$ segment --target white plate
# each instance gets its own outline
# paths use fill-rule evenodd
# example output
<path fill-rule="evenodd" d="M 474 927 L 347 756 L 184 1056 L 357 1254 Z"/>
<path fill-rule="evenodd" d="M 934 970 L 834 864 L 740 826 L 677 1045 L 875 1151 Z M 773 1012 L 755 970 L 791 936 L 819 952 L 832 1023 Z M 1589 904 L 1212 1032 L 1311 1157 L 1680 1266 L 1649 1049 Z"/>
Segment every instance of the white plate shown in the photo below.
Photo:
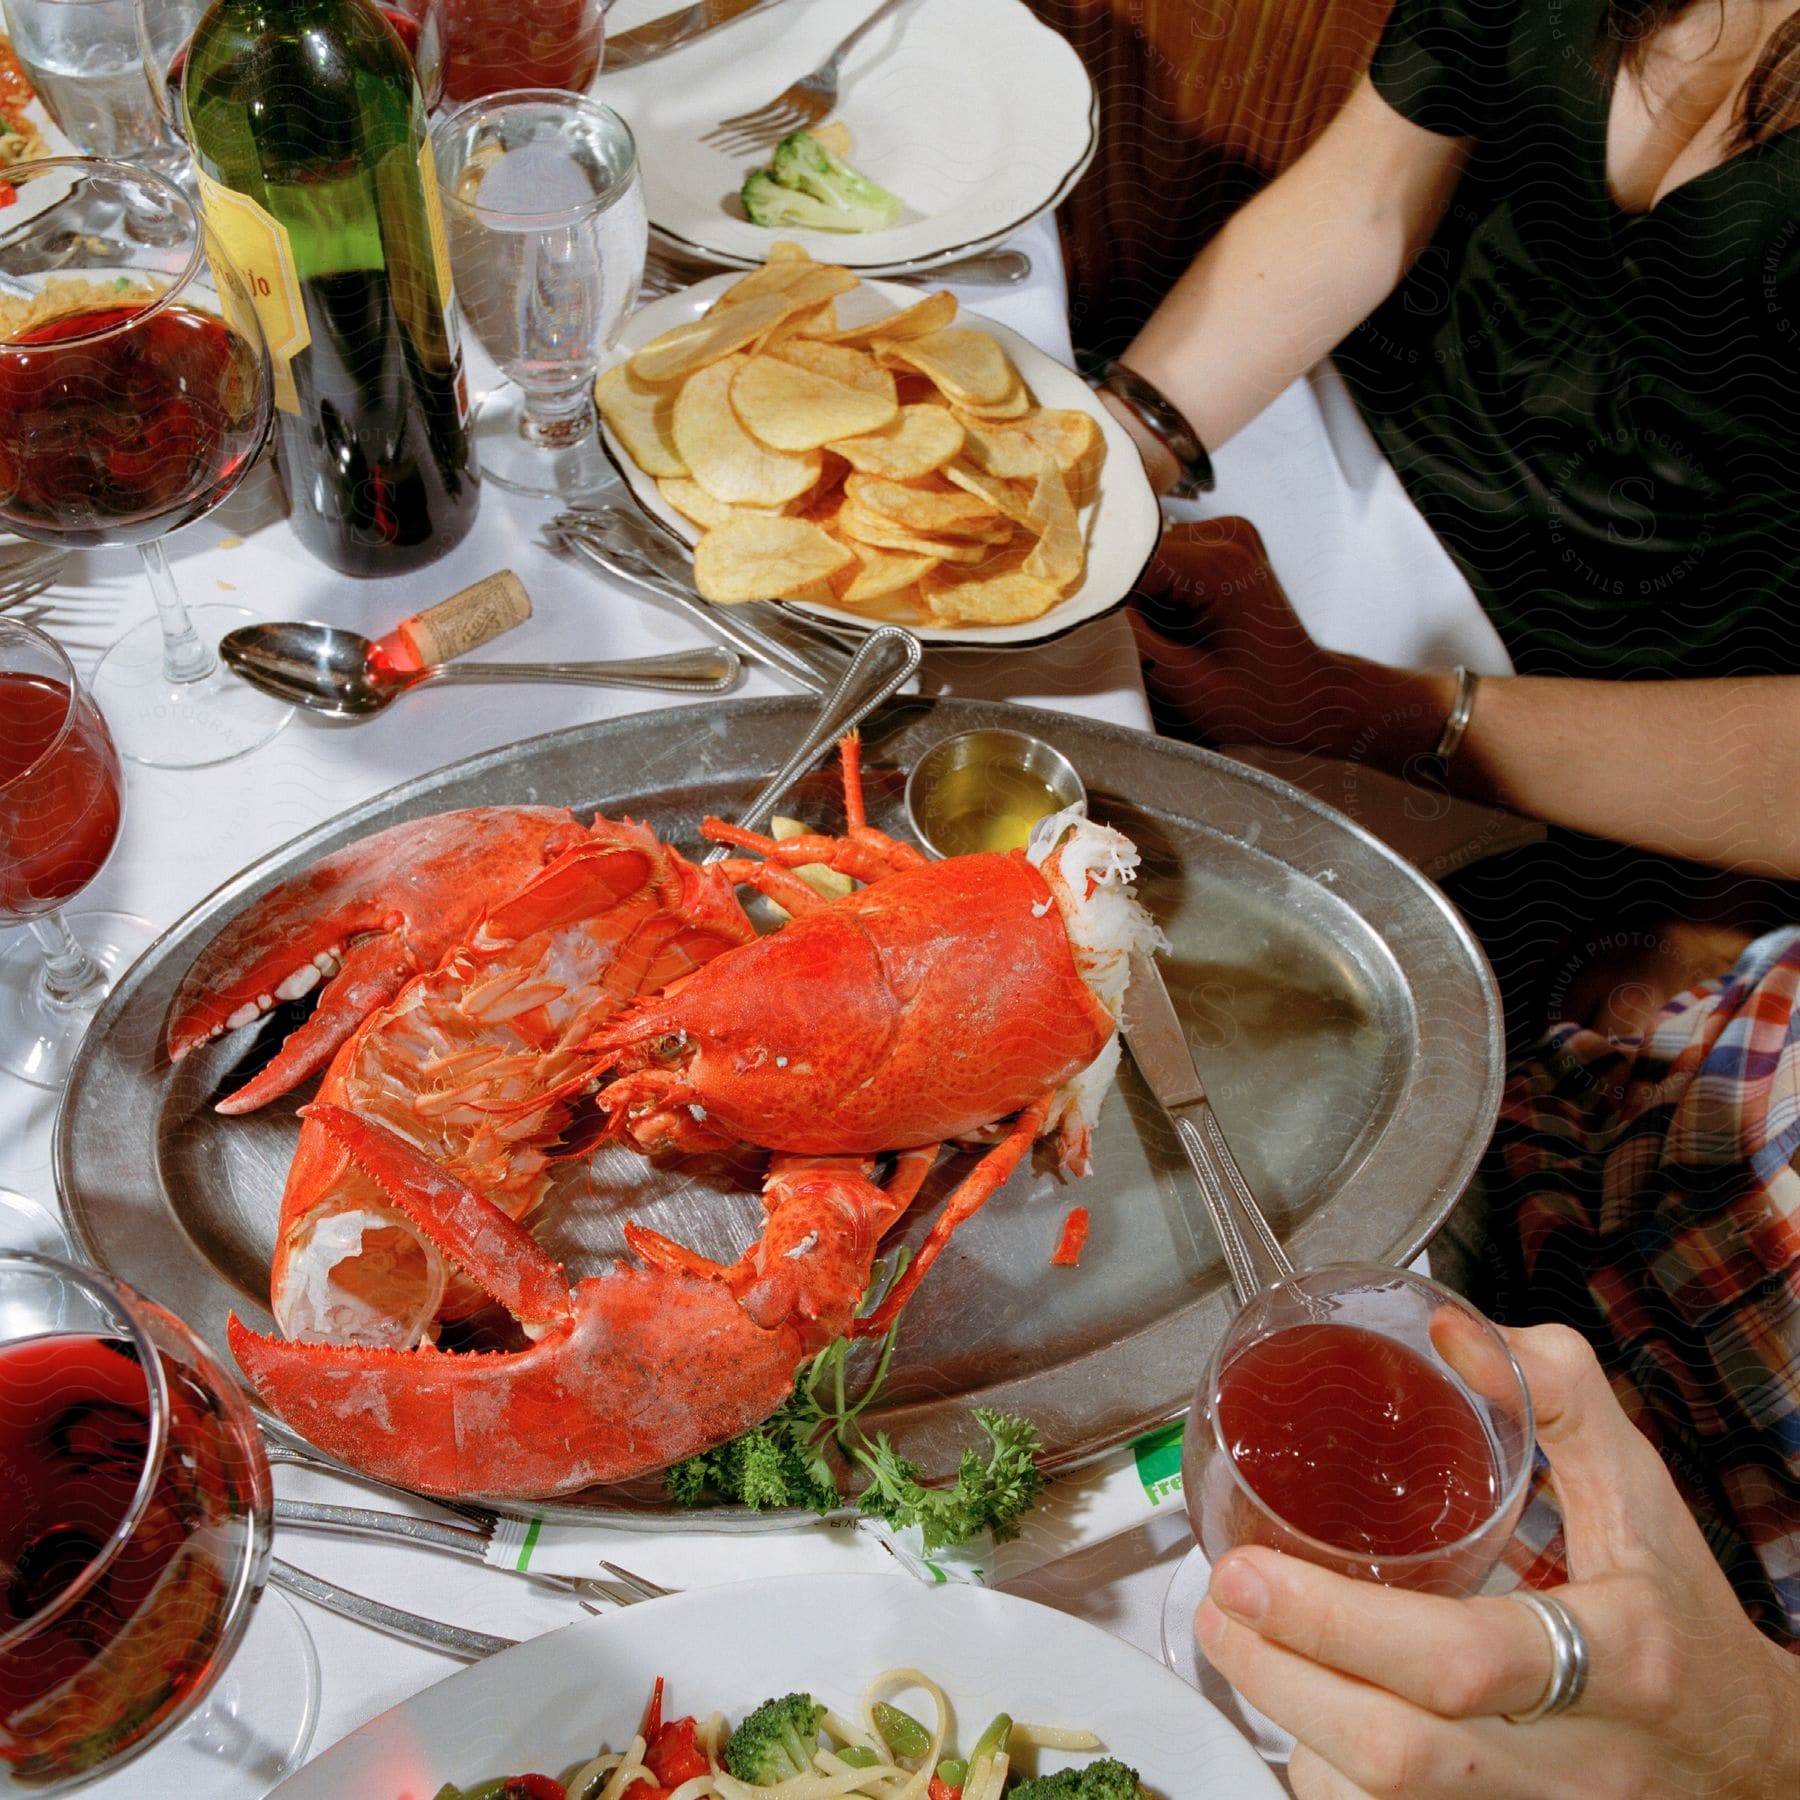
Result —
<path fill-rule="evenodd" d="M 947 626 L 917 623 L 910 603 L 901 603 L 892 616 L 922 640 L 965 647 L 988 645 L 1014 646 L 1045 641 L 1112 609 L 1125 597 L 1153 553 L 1161 531 L 1160 509 L 1131 439 L 1078 375 L 1005 326 L 962 310 L 956 322 L 988 332 L 1002 344 L 1041 407 L 1086 411 L 1101 427 L 1107 448 L 1097 499 L 1081 516 L 1088 552 L 1084 583 L 1037 619 L 1020 624 Z M 667 330 L 702 315 L 738 278 L 736 274 L 717 275 L 650 304 L 631 316 L 610 359 L 618 362 Z M 602 429 L 605 443 L 640 505 L 692 544 L 699 529 L 672 508 L 610 430 Z M 878 281 L 866 281 L 837 300 L 842 323 L 857 323 L 915 303 L 919 293 Z M 837 623 L 864 627 L 884 621 L 880 602 L 856 610 L 796 601 L 797 609 Z"/>
<path fill-rule="evenodd" d="M 1244 1736 L 1201 1696 L 1158 1663 L 1094 1626 L 1020 1598 L 964 1586 L 924 1587 L 898 1575 L 814 1575 L 690 1591 L 569 1626 L 463 1671 L 390 1710 L 328 1750 L 274 1791 L 279 1800 L 423 1800 L 447 1780 L 464 1785 L 514 1772 L 559 1772 L 604 1742 L 618 1749 L 630 1742 L 656 1676 L 666 1677 L 665 1715 L 722 1711 L 734 1723 L 767 1697 L 801 1689 L 852 1717 L 865 1682 L 889 1666 L 916 1665 L 940 1684 L 956 1709 L 957 1739 L 965 1749 L 999 1710 L 1028 1721 L 1088 1727 L 1163 1800 L 1207 1794 L 1250 1800 L 1283 1792 Z M 1043 1751 L 1040 1774 L 1090 1759 Z"/>
<path fill-rule="evenodd" d="M 900 224 L 874 233 L 782 232 L 803 241 L 815 256 L 869 273 L 908 273 L 998 244 L 1062 199 L 1095 154 L 1097 110 L 1091 80 L 1072 48 L 1018 0 L 912 0 L 856 46 L 842 68 L 836 113 L 852 130 L 854 165 L 907 202 Z M 779 8 L 710 34 L 672 54 L 596 81 L 593 95 L 626 116 L 637 139 L 650 224 L 667 241 L 706 259 L 742 267 L 759 265 L 774 234 L 747 221 L 737 197 L 745 175 L 767 159 L 767 150 L 730 156 L 700 141 L 721 119 L 757 107 L 821 62 L 838 40 L 873 10 L 871 0 L 811 0 L 806 7 Z"/>

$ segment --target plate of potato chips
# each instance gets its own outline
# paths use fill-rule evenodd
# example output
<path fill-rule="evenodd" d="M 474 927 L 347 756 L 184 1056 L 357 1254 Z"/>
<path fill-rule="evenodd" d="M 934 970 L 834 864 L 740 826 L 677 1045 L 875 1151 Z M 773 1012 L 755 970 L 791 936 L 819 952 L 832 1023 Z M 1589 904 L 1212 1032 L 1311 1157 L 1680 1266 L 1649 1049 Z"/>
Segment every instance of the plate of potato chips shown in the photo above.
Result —
<path fill-rule="evenodd" d="M 1155 548 L 1162 521 L 1133 443 L 1078 376 L 1005 327 L 959 311 L 956 297 L 868 281 L 779 241 L 762 269 L 706 280 L 634 314 L 595 389 L 606 443 L 641 505 L 694 546 L 695 587 L 716 604 L 778 598 L 838 622 L 901 623 L 925 640 L 966 645 L 1039 642 L 1110 610 L 1125 597 Z"/>

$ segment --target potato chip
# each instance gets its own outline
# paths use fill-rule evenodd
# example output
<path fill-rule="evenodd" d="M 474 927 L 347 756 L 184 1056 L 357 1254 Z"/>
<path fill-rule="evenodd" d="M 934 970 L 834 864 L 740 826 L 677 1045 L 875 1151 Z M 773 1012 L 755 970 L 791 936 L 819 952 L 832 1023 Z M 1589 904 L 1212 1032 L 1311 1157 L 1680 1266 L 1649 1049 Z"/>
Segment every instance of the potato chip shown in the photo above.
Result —
<path fill-rule="evenodd" d="M 1046 463 L 1035 486 L 1030 510 L 1040 538 L 1021 566 L 1026 575 L 1043 578 L 1064 590 L 1080 581 L 1085 565 L 1085 548 L 1064 474 Z"/>
<path fill-rule="evenodd" d="M 852 137 L 847 123 L 840 119 L 808 128 L 813 138 L 841 160 L 849 160 L 852 148 Z"/>
<path fill-rule="evenodd" d="M 833 440 L 828 447 L 862 473 L 897 481 L 915 480 L 944 467 L 961 451 L 964 429 L 948 409 L 938 404 L 904 406 L 894 420 L 877 431 L 852 438 Z"/>
<path fill-rule="evenodd" d="M 649 475 L 659 478 L 686 476 L 688 469 L 673 439 L 673 409 L 677 390 L 668 385 L 646 383 L 634 376 L 628 364 L 620 363 L 602 373 L 595 382 L 595 401 L 602 418 L 624 446 L 631 458 Z"/>
<path fill-rule="evenodd" d="M 901 341 L 937 332 L 951 325 L 957 314 L 957 302 L 954 295 L 940 289 L 907 308 L 859 325 L 844 328 L 836 333 L 838 340 L 865 344 L 879 337 L 894 341 Z"/>
<path fill-rule="evenodd" d="M 984 499 L 1000 513 L 1016 522 L 1031 527 L 1035 535 L 1037 526 L 1031 510 L 1033 492 L 1022 483 L 1004 480 L 984 473 L 959 457 L 945 466 L 941 472 L 947 481 Z"/>
<path fill-rule="evenodd" d="M 853 545 L 859 562 L 833 579 L 834 594 L 844 603 L 852 606 L 888 596 L 912 585 L 939 564 L 940 558 L 916 552 L 889 552 L 877 548 Z"/>
<path fill-rule="evenodd" d="M 879 514 L 862 507 L 855 501 L 846 499 L 837 511 L 833 528 L 839 536 L 854 539 L 869 546 L 931 556 L 945 561 L 978 563 L 992 555 L 992 547 L 977 542 L 934 539 L 912 532 Z"/>
<path fill-rule="evenodd" d="M 772 514 L 783 509 L 734 506 L 715 498 L 690 477 L 661 478 L 657 482 L 658 490 L 670 506 L 684 517 L 705 529 L 716 527 L 741 512 L 760 512 Z"/>
<path fill-rule="evenodd" d="M 1045 456 L 1065 473 L 1075 468 L 1101 439 L 1098 426 L 1089 414 L 1077 411 L 1039 408 L 1013 423 L 987 420 L 958 410 L 966 432 L 965 457 L 983 472 L 1004 478 L 1035 480 Z"/>
<path fill-rule="evenodd" d="M 845 490 L 847 497 L 913 531 L 932 533 L 990 524 L 1000 518 L 996 509 L 983 498 L 943 483 L 915 485 L 892 482 L 858 472 L 846 477 Z"/>
<path fill-rule="evenodd" d="M 771 262 L 742 276 L 720 295 L 711 309 L 713 314 L 734 310 L 757 299 L 778 295 L 788 301 L 794 310 L 821 305 L 857 286 L 857 278 L 847 269 L 802 257 Z"/>
<path fill-rule="evenodd" d="M 782 342 L 772 353 L 786 360 L 851 387 L 878 394 L 896 403 L 896 382 L 893 373 L 879 364 L 866 352 L 844 345 L 803 337 Z"/>
<path fill-rule="evenodd" d="M 897 341 L 888 333 L 873 338 L 872 348 L 880 361 L 905 364 L 928 376 L 953 400 L 987 405 L 1004 400 L 1019 379 L 999 342 L 986 333 L 963 327 L 952 327 Z"/>
<path fill-rule="evenodd" d="M 786 261 L 810 262 L 814 260 L 805 246 L 795 240 L 777 240 L 770 243 L 765 253 L 765 264 Z"/>
<path fill-rule="evenodd" d="M 753 359 L 733 354 L 698 371 L 684 382 L 673 408 L 673 433 L 678 450 L 694 480 L 714 498 L 735 505 L 778 506 L 805 493 L 819 480 L 823 464 L 817 450 L 795 454 L 768 447 L 748 432 L 733 409 L 729 394 L 735 376 Z"/>
<path fill-rule="evenodd" d="M 730 384 L 730 400 L 741 422 L 757 439 L 775 449 L 790 451 L 816 450 L 830 440 L 875 429 L 898 415 L 897 403 L 890 396 L 852 387 L 775 356 L 755 356 L 743 361 Z"/>
<path fill-rule="evenodd" d="M 981 418 L 1007 420 L 1020 418 L 1032 409 L 1032 401 L 1028 389 L 1015 372 L 1013 386 L 1001 399 L 990 404 L 977 404 L 967 401 L 959 402 L 963 409 Z"/>
<path fill-rule="evenodd" d="M 726 310 L 716 306 L 699 320 L 681 325 L 652 341 L 632 357 L 629 365 L 640 380 L 656 383 L 677 380 L 757 341 L 794 309 L 782 294 L 767 294 Z"/>
<path fill-rule="evenodd" d="M 694 552 L 695 585 L 703 598 L 726 603 L 787 597 L 823 581 L 854 560 L 853 553 L 817 525 L 799 518 L 742 515 L 702 534 Z"/>
<path fill-rule="evenodd" d="M 985 567 L 972 570 L 942 566 L 920 579 L 920 592 L 932 617 L 940 622 L 997 625 L 1024 623 L 1042 616 L 1063 597 L 1060 588 L 1048 581 L 1012 568 L 993 573 Z"/>

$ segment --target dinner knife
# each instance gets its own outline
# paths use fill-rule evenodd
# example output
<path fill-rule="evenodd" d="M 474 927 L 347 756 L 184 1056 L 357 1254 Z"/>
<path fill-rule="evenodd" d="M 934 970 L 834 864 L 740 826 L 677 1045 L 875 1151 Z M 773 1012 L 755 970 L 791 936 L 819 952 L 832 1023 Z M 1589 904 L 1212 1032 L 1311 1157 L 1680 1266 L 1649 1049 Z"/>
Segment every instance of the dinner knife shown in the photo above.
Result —
<path fill-rule="evenodd" d="M 1267 1285 L 1293 1279 L 1293 1267 L 1253 1197 L 1213 1111 L 1155 957 L 1141 949 L 1130 954 L 1130 981 L 1120 1010 L 1120 1030 L 1148 1087 L 1168 1116 L 1198 1184 L 1205 1211 L 1223 1251 L 1231 1281 L 1240 1301 L 1246 1303 Z M 1192 1194 L 1184 1186 L 1179 1193 L 1186 1223 L 1198 1242 L 1203 1241 L 1191 1204 Z M 1261 1255 L 1253 1251 L 1246 1229 Z"/>
<path fill-rule="evenodd" d="M 602 74 L 627 69 L 665 54 L 709 32 L 761 8 L 779 4 L 781 0 L 702 0 L 616 35 L 608 33 L 602 60 Z"/>

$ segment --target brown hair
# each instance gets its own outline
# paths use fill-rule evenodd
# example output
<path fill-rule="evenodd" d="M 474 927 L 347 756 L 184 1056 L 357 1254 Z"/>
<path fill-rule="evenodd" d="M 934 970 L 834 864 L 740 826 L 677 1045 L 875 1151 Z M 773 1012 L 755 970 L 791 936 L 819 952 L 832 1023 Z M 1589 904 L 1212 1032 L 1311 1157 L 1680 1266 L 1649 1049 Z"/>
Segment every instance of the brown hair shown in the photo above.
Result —
<path fill-rule="evenodd" d="M 1739 102 L 1739 115 L 1731 146 L 1735 151 L 1764 141 L 1800 123 L 1800 15 L 1797 11 L 1777 26 L 1743 85 Z M 1621 67 L 1640 70 L 1649 41 L 1663 26 L 1696 4 L 1698 0 L 1608 0 L 1601 60 L 1609 75 Z M 1722 20 L 1724 8 L 1733 0 L 1717 0 Z"/>

